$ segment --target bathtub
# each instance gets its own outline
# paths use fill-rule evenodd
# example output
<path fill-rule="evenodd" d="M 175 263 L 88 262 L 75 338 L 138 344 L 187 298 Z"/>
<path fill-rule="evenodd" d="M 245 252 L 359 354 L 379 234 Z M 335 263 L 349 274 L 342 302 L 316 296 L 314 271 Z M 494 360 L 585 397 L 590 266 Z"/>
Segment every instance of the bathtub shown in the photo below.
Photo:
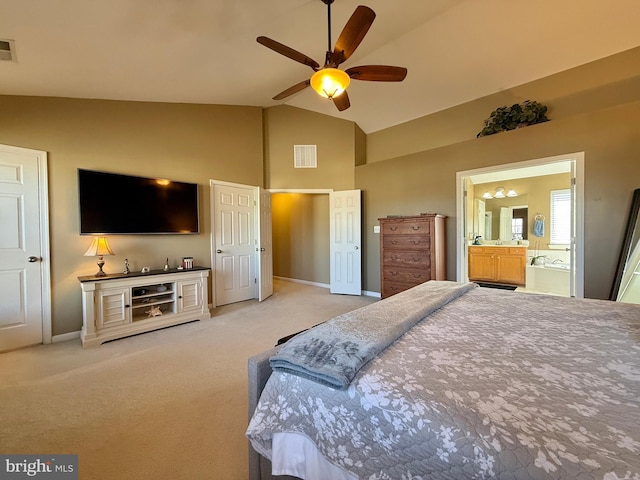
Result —
<path fill-rule="evenodd" d="M 565 270 L 570 270 L 570 264 L 563 262 L 559 262 L 555 263 L 545 263 L 544 268 L 554 269 Z"/>
<path fill-rule="evenodd" d="M 564 296 L 570 296 L 570 265 L 563 262 L 561 263 L 548 263 L 544 265 L 528 265 L 526 268 L 526 290 L 542 293 L 554 294 Z"/>

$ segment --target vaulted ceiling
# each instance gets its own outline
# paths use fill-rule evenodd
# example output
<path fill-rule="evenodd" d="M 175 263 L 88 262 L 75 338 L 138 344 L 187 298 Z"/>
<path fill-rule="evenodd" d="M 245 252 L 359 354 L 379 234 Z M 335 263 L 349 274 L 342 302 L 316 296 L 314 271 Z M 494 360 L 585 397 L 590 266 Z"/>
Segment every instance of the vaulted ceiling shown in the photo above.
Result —
<path fill-rule="evenodd" d="M 282 101 L 273 101 L 272 96 L 309 77 L 314 71 L 255 42 L 261 34 L 297 50 L 323 64 L 327 45 L 327 6 L 320 0 L 114 0 L 104 1 L 70 0 L 0 0 L 0 40 L 14 41 L 16 61 L 0 61 L 0 94 L 257 106 L 268 107 L 283 103 L 356 122 L 367 134 L 639 46 L 640 0 L 335 0 L 331 8 L 333 43 L 359 3 L 372 7 L 378 16 L 359 47 L 341 68 L 367 64 L 399 65 L 408 68 L 407 78 L 401 83 L 353 81 L 348 89 L 352 107 L 342 112 L 309 88 Z"/>

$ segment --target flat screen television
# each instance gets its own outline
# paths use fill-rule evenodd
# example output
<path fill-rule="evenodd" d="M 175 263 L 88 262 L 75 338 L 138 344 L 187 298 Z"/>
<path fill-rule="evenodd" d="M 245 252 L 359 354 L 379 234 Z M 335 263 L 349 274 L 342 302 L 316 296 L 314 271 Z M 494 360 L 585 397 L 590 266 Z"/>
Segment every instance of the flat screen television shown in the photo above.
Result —
<path fill-rule="evenodd" d="M 80 212 L 80 235 L 116 234 L 199 234 L 198 184 L 178 182 L 165 179 L 150 178 L 78 169 L 79 202 Z"/>

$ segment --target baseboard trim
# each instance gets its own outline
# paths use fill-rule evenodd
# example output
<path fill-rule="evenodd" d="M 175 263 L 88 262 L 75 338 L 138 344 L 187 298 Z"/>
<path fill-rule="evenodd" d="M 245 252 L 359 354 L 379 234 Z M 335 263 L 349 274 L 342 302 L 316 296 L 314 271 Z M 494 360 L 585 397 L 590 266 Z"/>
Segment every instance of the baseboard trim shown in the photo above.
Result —
<path fill-rule="evenodd" d="M 331 285 L 327 284 L 315 282 L 312 282 L 304 280 L 287 277 L 274 276 L 273 278 L 294 283 L 302 284 L 307 285 L 319 287 L 329 289 Z"/>
<path fill-rule="evenodd" d="M 52 343 L 57 343 L 72 340 L 78 338 L 80 338 L 81 331 L 74 331 L 76 332 L 71 332 L 59 335 L 52 336 Z"/>
<path fill-rule="evenodd" d="M 294 283 L 304 284 L 307 285 L 314 286 L 322 288 L 330 289 L 330 285 L 322 283 L 306 281 L 304 280 L 287 277 L 274 276 L 273 278 Z M 381 298 L 381 293 L 377 292 L 367 291 L 361 291 L 361 295 L 370 297 Z"/>

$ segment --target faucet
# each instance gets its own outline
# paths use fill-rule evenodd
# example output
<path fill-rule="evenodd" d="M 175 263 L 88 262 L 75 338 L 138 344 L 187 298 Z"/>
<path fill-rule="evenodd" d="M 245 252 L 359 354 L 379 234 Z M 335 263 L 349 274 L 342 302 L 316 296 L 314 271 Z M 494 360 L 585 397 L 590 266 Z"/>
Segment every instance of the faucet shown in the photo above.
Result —
<path fill-rule="evenodd" d="M 498 245 L 502 245 L 502 241 L 501 239 L 497 239 L 495 244 Z"/>
<path fill-rule="evenodd" d="M 481 245 L 480 239 L 482 238 L 482 237 L 478 235 L 479 236 L 476 236 L 474 240 L 473 245 Z"/>

